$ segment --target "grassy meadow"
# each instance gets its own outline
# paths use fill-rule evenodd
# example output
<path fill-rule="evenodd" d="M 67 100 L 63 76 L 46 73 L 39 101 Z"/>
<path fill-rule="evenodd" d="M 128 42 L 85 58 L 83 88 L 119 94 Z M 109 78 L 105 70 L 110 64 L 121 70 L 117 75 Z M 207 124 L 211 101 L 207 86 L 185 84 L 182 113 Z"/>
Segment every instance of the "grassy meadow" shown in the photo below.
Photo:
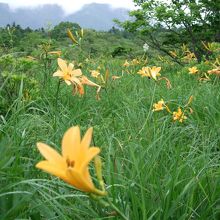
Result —
<path fill-rule="evenodd" d="M 62 40 L 50 45 L 43 43 L 41 47 L 30 47 L 28 53 L 14 49 L 6 50 L 2 47 L 0 59 L 0 209 L 0 219 L 110 219 L 205 219 L 220 219 L 220 104 L 219 75 L 206 73 L 212 69 L 219 68 L 218 57 L 198 64 L 194 59 L 190 59 L 180 65 L 165 55 L 158 56 L 150 49 L 145 53 L 141 51 L 141 46 L 131 54 L 127 53 L 120 56 L 113 57 L 109 55 L 91 56 L 83 54 L 83 48 L 74 44 L 70 47 L 71 39 L 66 39 L 66 44 Z M 62 180 L 35 167 L 43 158 L 36 146 L 36 142 L 44 142 L 61 153 L 61 141 L 64 134 L 69 128 L 76 125 L 80 127 L 82 137 L 89 127 L 93 127 L 93 135 L 90 146 L 100 147 L 100 155 L 102 162 L 102 173 L 105 189 L 108 193 L 107 198 L 91 197 L 87 191 L 79 190 Z M 60 69 L 57 63 L 58 58 L 66 61 L 67 65 L 74 62 L 74 69 L 80 69 L 83 75 L 101 88 L 97 98 L 97 86 L 91 86 L 87 83 L 82 83 L 85 91 L 80 95 L 76 84 L 67 85 L 61 77 L 53 77 L 53 73 Z M 89 166 L 89 170 L 96 188 L 100 188 L 99 180 L 96 176 L 97 171 L 92 161 Z M 142 67 L 161 67 L 160 74 L 153 77 L 151 72 L 139 73 Z M 179 107 L 183 112 L 179 115 L 183 120 L 173 118 Z M 197 72 L 189 75 L 189 68 L 197 66 Z M 161 108 L 154 110 L 161 99 L 164 99 Z M 92 69 L 100 72 L 98 76 L 91 76 Z M 129 64 L 124 66 L 126 59 Z"/>

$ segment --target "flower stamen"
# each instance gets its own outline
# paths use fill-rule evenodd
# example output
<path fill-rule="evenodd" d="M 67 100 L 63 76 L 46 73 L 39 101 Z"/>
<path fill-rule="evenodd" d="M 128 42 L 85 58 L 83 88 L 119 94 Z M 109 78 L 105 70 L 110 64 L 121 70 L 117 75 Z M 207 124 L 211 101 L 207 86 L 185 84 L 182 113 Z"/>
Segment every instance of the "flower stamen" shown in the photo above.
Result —
<path fill-rule="evenodd" d="M 75 161 L 71 161 L 68 157 L 66 160 L 67 165 L 68 169 L 69 167 L 73 168 L 75 164 Z"/>

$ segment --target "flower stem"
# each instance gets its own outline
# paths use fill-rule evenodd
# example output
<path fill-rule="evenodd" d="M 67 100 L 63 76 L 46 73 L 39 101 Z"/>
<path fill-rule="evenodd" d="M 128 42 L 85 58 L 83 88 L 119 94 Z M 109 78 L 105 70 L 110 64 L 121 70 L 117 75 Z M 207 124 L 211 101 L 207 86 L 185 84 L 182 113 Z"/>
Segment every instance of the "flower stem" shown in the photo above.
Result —
<path fill-rule="evenodd" d="M 125 216 L 125 214 L 120 211 L 111 201 L 109 197 L 108 197 L 106 198 L 108 203 L 110 207 L 116 211 L 120 216 L 122 219 L 127 220 L 129 219 Z"/>
<path fill-rule="evenodd" d="M 107 196 L 106 195 L 105 199 L 102 197 L 97 196 L 93 194 L 88 195 L 90 196 L 90 198 L 94 200 L 104 207 L 106 208 L 111 207 L 121 218 L 125 220 L 129 220 L 125 215 L 125 214 L 120 211 L 111 201 L 111 199 Z"/>
<path fill-rule="evenodd" d="M 58 99 L 60 87 L 61 82 L 60 79 L 57 85 L 57 89 L 55 99 L 56 97 L 56 112 L 58 109 L 57 110 L 58 106 Z"/>
<path fill-rule="evenodd" d="M 169 112 L 171 114 L 173 114 L 167 105 L 165 105 L 165 107 L 168 113 Z"/>
<path fill-rule="evenodd" d="M 57 89 L 55 97 L 56 101 L 55 99 L 55 112 L 56 110 L 55 117 L 55 130 L 57 126 L 58 109 L 58 103 L 59 93 L 61 81 L 59 80 L 57 87 Z"/>

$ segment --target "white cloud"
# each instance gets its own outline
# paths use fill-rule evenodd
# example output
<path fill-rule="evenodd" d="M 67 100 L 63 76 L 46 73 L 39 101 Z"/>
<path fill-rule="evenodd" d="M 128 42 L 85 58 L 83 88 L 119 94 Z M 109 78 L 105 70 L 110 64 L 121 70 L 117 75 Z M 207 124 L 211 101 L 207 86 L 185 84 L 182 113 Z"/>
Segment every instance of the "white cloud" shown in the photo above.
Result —
<path fill-rule="evenodd" d="M 132 9 L 134 8 L 134 4 L 132 0 L 87 0 L 0 0 L 0 2 L 8 3 L 12 8 L 25 7 L 33 6 L 32 7 L 39 5 L 48 4 L 57 4 L 61 6 L 67 13 L 70 13 L 79 10 L 83 5 L 95 2 L 98 3 L 107 3 L 111 5 L 113 7 L 121 7 L 125 8 Z"/>

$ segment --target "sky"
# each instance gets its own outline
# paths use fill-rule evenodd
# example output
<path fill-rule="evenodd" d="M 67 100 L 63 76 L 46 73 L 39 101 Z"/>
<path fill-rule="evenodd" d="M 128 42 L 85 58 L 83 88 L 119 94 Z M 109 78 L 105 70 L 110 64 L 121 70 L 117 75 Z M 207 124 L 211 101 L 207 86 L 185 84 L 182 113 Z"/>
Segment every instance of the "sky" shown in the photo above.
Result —
<path fill-rule="evenodd" d="M 1 3 L 8 3 L 12 9 L 15 9 L 19 7 L 27 7 L 31 6 L 32 7 L 45 4 L 57 4 L 61 6 L 65 11 L 67 14 L 73 12 L 74 12 L 82 8 L 83 5 L 88 4 L 95 2 L 98 3 L 106 3 L 112 6 L 113 7 L 121 7 L 130 9 L 134 9 L 134 4 L 132 0 L 0 0 Z"/>

